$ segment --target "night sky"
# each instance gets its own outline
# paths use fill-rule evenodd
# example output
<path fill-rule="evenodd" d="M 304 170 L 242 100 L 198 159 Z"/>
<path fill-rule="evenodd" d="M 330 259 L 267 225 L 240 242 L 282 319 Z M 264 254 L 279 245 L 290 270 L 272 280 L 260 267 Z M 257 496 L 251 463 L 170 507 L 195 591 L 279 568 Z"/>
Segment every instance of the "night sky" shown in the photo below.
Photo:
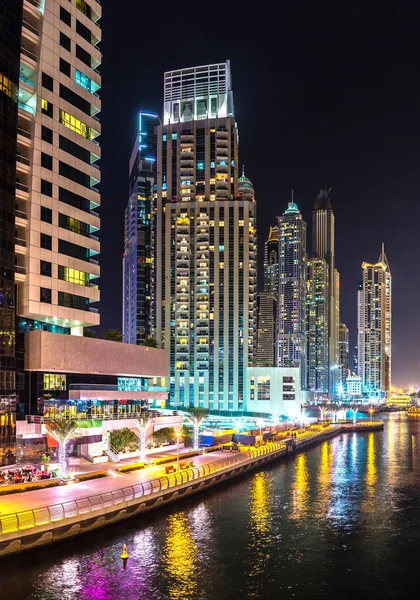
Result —
<path fill-rule="evenodd" d="M 102 329 L 121 328 L 123 219 L 127 196 L 128 155 L 134 137 L 137 110 L 163 111 L 163 71 L 231 59 L 235 113 L 240 133 L 239 156 L 255 188 L 258 207 L 259 277 L 261 281 L 264 242 L 269 226 L 286 208 L 293 189 L 297 203 L 308 224 L 308 250 L 310 246 L 311 209 L 320 188 L 332 188 L 331 197 L 336 218 L 336 263 L 341 275 L 341 320 L 349 326 L 352 346 L 356 339 L 356 294 L 362 261 L 377 262 L 383 241 L 393 277 L 393 383 L 397 385 L 420 385 L 419 356 L 420 325 L 418 315 L 420 284 L 418 280 L 420 160 L 419 10 L 414 3 L 364 1 L 348 3 L 283 1 L 251 3 L 240 2 L 191 3 L 123 1 L 103 1 L 102 173 L 101 298 Z"/>

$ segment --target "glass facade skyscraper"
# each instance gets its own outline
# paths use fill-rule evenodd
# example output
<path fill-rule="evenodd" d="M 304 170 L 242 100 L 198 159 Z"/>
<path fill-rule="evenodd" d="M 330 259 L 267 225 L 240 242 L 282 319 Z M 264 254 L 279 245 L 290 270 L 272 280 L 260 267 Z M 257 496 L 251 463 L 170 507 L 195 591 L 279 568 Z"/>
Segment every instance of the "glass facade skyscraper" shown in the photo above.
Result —
<path fill-rule="evenodd" d="M 139 112 L 138 130 L 131 154 L 129 168 L 129 199 L 125 213 L 125 238 L 123 262 L 123 337 L 125 343 L 141 344 L 149 337 L 154 337 L 154 282 L 153 230 L 154 212 L 154 192 L 156 181 L 156 142 L 155 129 L 160 123 L 159 117 L 155 114 Z"/>
<path fill-rule="evenodd" d="M 15 295 L 15 236 L 16 148 L 18 117 L 18 99 L 22 14 L 22 1 L 15 2 L 3 0 L 0 3 L 0 465 L 15 463 L 16 427 L 16 386 Z"/>
<path fill-rule="evenodd" d="M 328 276 L 329 270 L 325 258 L 309 258 L 307 264 L 307 359 L 308 389 L 316 394 L 327 394 L 329 379 L 328 368 L 329 364 L 328 357 L 328 325 L 329 313 Z"/>
<path fill-rule="evenodd" d="M 307 385 L 306 378 L 307 350 L 306 327 L 306 224 L 295 202 L 290 202 L 287 209 L 278 220 L 279 246 L 279 290 L 278 313 L 278 367 L 300 367 L 301 388 L 305 390 Z"/>
<path fill-rule="evenodd" d="M 238 133 L 233 111 L 233 98 L 229 62 L 165 72 L 164 109 L 164 124 L 157 129 L 157 192 L 155 225 L 156 303 L 156 335 L 159 342 L 170 352 L 170 403 L 175 406 L 204 406 L 210 409 L 235 411 L 243 409 L 245 370 L 254 360 L 256 341 L 256 208 L 252 184 L 238 183 Z"/>

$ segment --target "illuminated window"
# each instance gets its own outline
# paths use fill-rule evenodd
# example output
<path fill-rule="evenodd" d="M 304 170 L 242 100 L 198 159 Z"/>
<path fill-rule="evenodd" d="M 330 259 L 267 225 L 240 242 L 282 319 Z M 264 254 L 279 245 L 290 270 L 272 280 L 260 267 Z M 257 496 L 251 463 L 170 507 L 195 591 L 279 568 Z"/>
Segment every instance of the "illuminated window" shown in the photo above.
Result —
<path fill-rule="evenodd" d="M 86 0 L 76 0 L 76 5 L 79 10 L 85 15 L 89 18 L 91 19 L 92 15 L 90 6 L 84 1 Z"/>
<path fill-rule="evenodd" d="M 177 133 L 172 133 L 172 140 L 176 140 L 177 138 Z"/>
<path fill-rule="evenodd" d="M 4 92 L 7 96 L 11 97 L 11 98 L 15 96 L 15 87 L 13 83 L 9 78 L 2 74 L 0 74 L 0 90 Z"/>
<path fill-rule="evenodd" d="M 83 73 L 76 69 L 75 74 L 75 79 L 76 83 L 85 89 L 90 92 L 92 92 L 92 82 L 90 78 L 88 77 Z"/>
<path fill-rule="evenodd" d="M 60 265 L 58 265 L 58 279 L 71 283 L 75 283 L 79 285 L 87 286 L 89 283 L 89 275 L 88 273 L 71 268 Z"/>
<path fill-rule="evenodd" d="M 52 117 L 53 115 L 53 105 L 49 102 L 46 100 L 42 98 L 41 101 L 41 107 L 42 113 L 48 115 L 46 116 Z"/>
<path fill-rule="evenodd" d="M 51 391 L 55 390 L 57 391 L 66 389 L 66 375 L 57 374 L 53 373 L 44 373 L 43 378 L 43 383 L 44 391 Z"/>
<path fill-rule="evenodd" d="M 270 398 L 270 377 L 268 376 L 258 376 L 258 400 L 269 400 Z"/>
<path fill-rule="evenodd" d="M 60 123 L 67 127 L 71 130 L 81 135 L 87 139 L 91 139 L 91 129 L 84 123 L 78 119 L 74 117 L 68 113 L 60 109 Z"/>

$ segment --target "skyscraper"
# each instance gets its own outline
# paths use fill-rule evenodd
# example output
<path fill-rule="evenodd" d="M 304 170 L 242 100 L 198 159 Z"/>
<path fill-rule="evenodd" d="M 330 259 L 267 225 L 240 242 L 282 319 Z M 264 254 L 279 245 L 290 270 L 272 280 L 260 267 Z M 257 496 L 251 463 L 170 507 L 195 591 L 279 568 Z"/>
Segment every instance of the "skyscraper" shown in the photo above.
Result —
<path fill-rule="evenodd" d="M 324 258 L 310 258 L 307 263 L 307 357 L 308 389 L 316 394 L 327 394 L 329 381 L 328 338 L 329 298 L 328 290 L 329 272 L 327 263 Z"/>
<path fill-rule="evenodd" d="M 97 115 L 101 109 L 101 102 L 97 93 L 101 80 L 98 70 L 101 60 L 101 53 L 97 46 L 101 38 L 101 30 L 98 24 L 102 7 L 98 1 L 71 3 L 67 0 L 47 0 L 24 4 L 20 69 L 17 151 L 16 234 L 16 252 L 17 312 L 20 330 L 38 329 L 65 330 L 75 335 L 82 335 L 83 326 L 99 324 L 99 313 L 91 304 L 99 301 L 99 291 L 92 281 L 100 275 L 96 257 L 100 250 L 99 240 L 94 234 L 100 227 L 99 215 L 94 210 L 100 203 L 100 194 L 95 186 L 100 180 L 100 171 L 97 162 L 100 158 L 100 149 L 97 140 L 101 130 Z"/>
<path fill-rule="evenodd" d="M 264 291 L 258 295 L 257 310 L 258 335 L 257 336 L 257 366 L 264 366 L 275 367 L 277 358 L 278 308 L 279 278 L 279 268 L 278 261 L 279 249 L 278 226 L 270 227 L 268 238 L 265 243 L 264 252 Z"/>
<path fill-rule="evenodd" d="M 363 273 L 362 307 L 363 319 L 362 331 L 360 335 L 362 342 L 362 362 L 361 369 L 363 390 L 372 398 L 382 399 L 390 391 L 391 359 L 391 296 L 392 292 L 391 281 L 391 274 L 386 256 L 383 248 L 378 262 L 374 264 L 364 262 L 362 265 Z"/>
<path fill-rule="evenodd" d="M 264 250 L 264 292 L 274 294 L 277 298 L 279 291 L 279 245 L 278 226 L 270 227 L 268 238 L 265 243 Z"/>
<path fill-rule="evenodd" d="M 164 122 L 157 130 L 157 189 L 155 234 L 156 284 L 156 335 L 158 340 L 170 353 L 170 401 L 172 405 L 197 406 L 234 411 L 243 408 L 245 368 L 254 361 L 256 322 L 256 205 L 251 182 L 245 178 L 238 184 L 238 134 L 234 116 L 230 66 L 228 62 L 165 72 L 164 106 Z"/>
<path fill-rule="evenodd" d="M 277 297 L 273 294 L 263 292 L 258 294 L 257 307 L 257 349 L 256 366 L 274 367 L 276 364 L 276 344 L 277 328 L 276 326 L 278 319 L 277 315 L 278 311 L 277 302 Z"/>
<path fill-rule="evenodd" d="M 329 392 L 333 394 L 337 393 L 339 364 L 338 332 L 339 328 L 339 275 L 335 267 L 335 219 L 330 199 L 327 190 L 321 190 L 315 203 L 312 215 L 312 253 L 313 257 L 324 258 L 328 266 L 328 272 L 329 280 L 328 285 L 329 307 L 328 330 L 329 381 L 328 386 Z"/>
<path fill-rule="evenodd" d="M 153 198 L 156 179 L 156 144 L 155 129 L 160 123 L 159 117 L 154 114 L 140 112 L 137 131 L 130 158 L 129 169 L 129 199 L 125 213 L 125 243 L 123 261 L 123 337 L 125 343 L 142 344 L 147 337 L 154 337 L 153 316 L 153 235 L 154 203 Z"/>
<path fill-rule="evenodd" d="M 16 425 L 15 328 L 15 243 L 16 165 L 16 148 L 18 117 L 18 96 L 21 38 L 22 16 L 22 2 L 4 2 L 0 2 L 0 425 L 0 465 L 15 463 Z"/>
<path fill-rule="evenodd" d="M 340 322 L 339 333 L 339 362 L 340 366 L 339 375 L 339 391 L 343 392 L 345 389 L 349 368 L 349 331 L 346 325 Z"/>
<path fill-rule="evenodd" d="M 363 381 L 363 340 L 364 320 L 363 297 L 363 280 L 358 281 L 357 298 L 357 345 L 355 351 L 355 372 Z"/>
<path fill-rule="evenodd" d="M 278 219 L 279 241 L 279 290 L 278 313 L 278 366 L 282 367 L 295 366 L 300 366 L 301 385 L 302 389 L 306 389 L 306 355 L 307 351 L 306 328 L 306 224 L 295 202 L 290 202 L 286 211 Z"/>
<path fill-rule="evenodd" d="M 15 236 L 15 278 L 17 293 L 16 325 L 19 408 L 20 416 L 28 411 L 33 388 L 24 369 L 24 335 L 34 330 L 83 336 L 83 327 L 99 325 L 98 309 L 93 304 L 99 300 L 99 291 L 95 280 L 100 274 L 97 256 L 101 249 L 95 233 L 100 227 L 99 214 L 94 210 L 100 203 L 99 190 L 95 187 L 100 179 L 100 149 L 97 139 L 101 131 L 98 115 L 102 104 L 97 93 L 102 83 L 98 68 L 101 63 L 101 53 L 98 47 L 101 37 L 100 20 L 101 6 L 97 0 L 70 2 L 66 0 L 43 0 L 39 2 L 23 2 L 22 37 L 20 65 L 16 167 Z M 41 388 L 35 392 L 41 398 L 45 389 Z"/>

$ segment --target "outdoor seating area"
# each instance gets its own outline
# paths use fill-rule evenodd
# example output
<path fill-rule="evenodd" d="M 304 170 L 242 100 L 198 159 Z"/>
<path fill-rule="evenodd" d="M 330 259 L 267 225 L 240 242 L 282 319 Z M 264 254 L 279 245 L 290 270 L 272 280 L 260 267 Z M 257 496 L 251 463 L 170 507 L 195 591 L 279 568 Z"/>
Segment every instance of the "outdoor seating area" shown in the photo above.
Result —
<path fill-rule="evenodd" d="M 29 465 L 22 468 L 15 468 L 4 470 L 0 470 L 0 485 L 6 485 L 28 483 L 35 481 L 40 481 L 53 478 L 57 476 L 57 472 L 53 471 L 39 470 L 38 467 Z"/>

